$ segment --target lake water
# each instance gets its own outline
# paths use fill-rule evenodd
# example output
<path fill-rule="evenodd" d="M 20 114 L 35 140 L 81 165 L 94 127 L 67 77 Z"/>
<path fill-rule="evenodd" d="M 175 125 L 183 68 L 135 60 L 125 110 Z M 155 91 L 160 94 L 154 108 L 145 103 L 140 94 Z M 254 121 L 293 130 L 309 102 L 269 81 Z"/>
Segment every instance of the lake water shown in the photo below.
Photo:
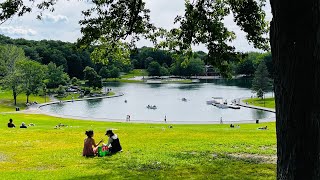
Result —
<path fill-rule="evenodd" d="M 249 97 L 253 95 L 249 87 L 251 82 L 246 80 L 212 80 L 194 84 L 146 84 L 124 83 L 110 83 L 106 84 L 106 88 L 112 88 L 112 91 L 119 92 L 123 92 L 125 96 L 113 98 L 81 101 L 57 104 L 41 107 L 43 111 L 60 115 L 97 119 L 104 119 L 121 121 L 125 121 L 127 115 L 130 115 L 132 121 L 164 122 L 165 115 L 168 122 L 187 123 L 215 123 L 220 122 L 220 118 L 225 122 L 240 122 L 254 121 L 258 119 L 273 118 L 276 114 L 257 110 L 244 108 L 242 106 L 240 110 L 228 109 L 220 109 L 214 106 L 206 104 L 206 101 L 212 99 L 212 97 L 222 97 L 230 102 L 234 99 L 244 97 Z M 147 105 L 157 105 L 156 110 L 146 108 Z M 186 98 L 188 101 L 182 101 L 182 98 Z"/>

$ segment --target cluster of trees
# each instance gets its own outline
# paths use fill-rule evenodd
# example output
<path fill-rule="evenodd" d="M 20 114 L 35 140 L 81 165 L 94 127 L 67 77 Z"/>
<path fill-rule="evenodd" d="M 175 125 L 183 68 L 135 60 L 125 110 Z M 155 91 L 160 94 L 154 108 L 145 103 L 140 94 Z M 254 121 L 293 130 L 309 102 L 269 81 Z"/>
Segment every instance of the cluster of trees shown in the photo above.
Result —
<path fill-rule="evenodd" d="M 0 82 L 2 88 L 12 90 L 12 94 L 14 99 L 14 103 L 16 104 L 17 96 L 22 93 L 25 93 L 27 97 L 26 102 L 29 103 L 29 96 L 32 94 L 37 95 L 40 91 L 44 91 L 48 88 L 49 89 L 54 89 L 58 88 L 57 92 L 65 92 L 64 87 L 69 84 L 79 85 L 79 80 L 77 77 L 73 77 L 71 80 L 68 74 L 64 72 L 64 68 L 62 65 L 58 66 L 55 63 L 51 62 L 47 65 L 41 64 L 40 62 L 33 60 L 26 56 L 24 51 L 22 48 L 12 45 L 0 45 Z M 83 72 L 85 81 L 89 87 L 101 88 L 102 86 L 101 76 L 97 74 L 97 72 L 92 68 L 87 65 Z"/>
<path fill-rule="evenodd" d="M 262 61 L 264 61 L 267 67 L 268 73 L 269 71 L 270 78 L 273 78 L 274 76 L 274 69 L 272 60 L 272 56 L 270 52 L 264 53 L 252 52 L 248 52 L 250 53 L 246 53 L 243 58 L 239 61 L 235 62 L 233 66 L 233 73 L 236 75 L 240 75 L 238 74 L 249 76 L 253 76 L 255 73 L 259 65 Z"/>
<path fill-rule="evenodd" d="M 58 66 L 62 66 L 64 72 L 68 73 L 70 77 L 76 77 L 82 79 L 84 75 L 83 71 L 86 66 L 94 67 L 94 64 L 91 59 L 90 55 L 93 50 L 91 47 L 85 50 L 80 49 L 73 43 L 64 42 L 60 41 L 46 40 L 37 41 L 21 39 L 12 39 L 6 36 L 0 35 L 0 44 L 5 45 L 7 44 L 14 45 L 23 49 L 26 57 L 33 60 L 45 65 L 49 64 L 51 62 Z"/>
<path fill-rule="evenodd" d="M 50 63 L 48 66 L 40 64 L 39 62 L 31 60 L 25 56 L 23 49 L 12 45 L 5 45 L 0 47 L 0 62 L 1 76 L 0 74 L 1 86 L 4 88 L 12 90 L 12 94 L 14 99 L 15 104 L 18 95 L 23 92 L 27 94 L 27 102 L 29 102 L 29 96 L 32 94 L 37 94 L 41 89 L 47 85 L 49 87 L 57 87 L 58 84 L 64 84 L 69 78 L 67 74 L 63 72 L 62 67 L 57 67 L 54 63 Z"/>

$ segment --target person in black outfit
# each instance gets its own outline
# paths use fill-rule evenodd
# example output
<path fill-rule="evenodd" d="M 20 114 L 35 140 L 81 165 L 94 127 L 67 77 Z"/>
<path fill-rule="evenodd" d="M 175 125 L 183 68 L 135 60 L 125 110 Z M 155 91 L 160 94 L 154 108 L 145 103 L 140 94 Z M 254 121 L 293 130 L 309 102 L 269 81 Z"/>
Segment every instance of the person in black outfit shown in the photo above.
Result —
<path fill-rule="evenodd" d="M 22 123 L 20 127 L 21 128 L 27 128 L 26 124 L 23 122 Z"/>
<path fill-rule="evenodd" d="M 10 119 L 8 124 L 8 128 L 15 128 L 15 124 L 14 126 L 13 121 L 14 120 Z"/>
<path fill-rule="evenodd" d="M 108 142 L 109 143 L 104 145 L 109 147 L 109 152 L 112 154 L 116 153 L 123 150 L 122 149 L 122 148 L 120 144 L 120 141 L 117 135 L 112 132 L 112 130 L 107 130 L 105 135 L 107 135 L 109 137 Z"/>

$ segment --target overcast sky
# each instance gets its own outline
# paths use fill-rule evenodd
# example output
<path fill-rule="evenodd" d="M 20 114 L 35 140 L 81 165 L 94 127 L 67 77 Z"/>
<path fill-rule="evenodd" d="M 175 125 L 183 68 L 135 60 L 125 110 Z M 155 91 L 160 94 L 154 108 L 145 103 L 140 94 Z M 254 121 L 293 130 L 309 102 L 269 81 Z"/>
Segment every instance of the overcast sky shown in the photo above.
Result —
<path fill-rule="evenodd" d="M 81 11 L 87 9 L 90 5 L 87 0 L 68 0 L 70 1 L 60 0 L 56 6 L 54 12 L 45 12 L 41 21 L 36 19 L 37 10 L 31 14 L 27 14 L 22 17 L 16 17 L 8 21 L 0 26 L 0 33 L 13 38 L 22 38 L 36 40 L 48 39 L 49 40 L 57 40 L 74 42 L 81 36 L 80 29 L 78 22 L 82 18 Z M 184 0 L 145 0 L 147 6 L 151 11 L 151 21 L 158 27 L 169 29 L 177 26 L 173 24 L 174 18 L 178 15 L 184 15 Z M 234 24 L 232 16 L 230 16 L 225 19 L 225 23 L 228 28 L 236 33 L 237 39 L 232 43 L 238 51 L 246 52 L 249 51 L 255 51 L 252 45 L 248 44 L 245 38 L 245 34 Z M 265 8 L 267 15 L 267 20 L 271 21 L 271 9 L 268 1 Z M 137 45 L 138 47 L 147 46 L 152 46 L 152 43 L 142 39 Z M 206 51 L 205 46 L 199 46 L 194 48 L 197 50 L 201 50 Z"/>

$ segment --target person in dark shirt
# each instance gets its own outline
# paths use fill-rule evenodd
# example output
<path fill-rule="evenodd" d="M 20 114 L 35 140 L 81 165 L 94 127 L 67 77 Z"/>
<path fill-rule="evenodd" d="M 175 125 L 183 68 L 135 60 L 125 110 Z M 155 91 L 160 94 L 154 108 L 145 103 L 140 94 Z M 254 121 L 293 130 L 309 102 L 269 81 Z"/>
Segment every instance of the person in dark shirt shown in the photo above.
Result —
<path fill-rule="evenodd" d="M 107 130 L 105 135 L 109 136 L 108 143 L 103 145 L 108 147 L 111 154 L 116 153 L 120 151 L 122 151 L 122 147 L 121 147 L 119 139 L 117 135 L 112 132 L 112 130 Z"/>
<path fill-rule="evenodd" d="M 13 121 L 14 120 L 10 119 L 8 124 L 8 128 L 15 128 L 15 124 L 14 126 Z"/>
<path fill-rule="evenodd" d="M 23 121 L 20 127 L 21 128 L 27 128 L 27 127 Z"/>

